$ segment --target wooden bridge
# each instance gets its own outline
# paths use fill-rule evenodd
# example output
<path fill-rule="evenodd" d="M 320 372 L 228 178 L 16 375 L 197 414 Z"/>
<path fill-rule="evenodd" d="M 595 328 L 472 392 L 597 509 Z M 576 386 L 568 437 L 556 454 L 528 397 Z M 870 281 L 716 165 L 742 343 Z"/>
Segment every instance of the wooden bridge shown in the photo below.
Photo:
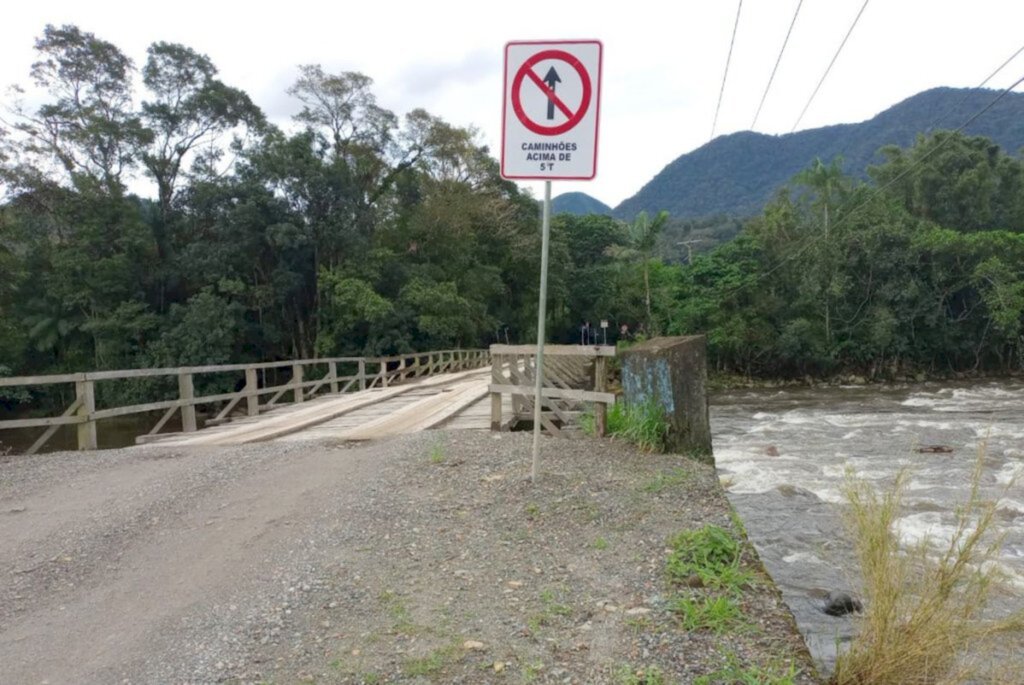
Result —
<path fill-rule="evenodd" d="M 36 453 L 63 426 L 75 426 L 79 450 L 96 449 L 100 421 L 120 416 L 163 412 L 148 433 L 136 437 L 138 443 L 158 442 L 165 445 L 227 445 L 272 440 L 324 439 L 365 440 L 438 428 L 508 430 L 532 421 L 535 347 L 496 345 L 489 350 L 448 350 L 378 358 L 352 357 L 249 364 L 109 371 L 45 376 L 0 378 L 0 387 L 45 388 L 74 385 L 74 398 L 60 416 L 0 420 L 0 429 L 44 429 L 26 453 Z M 546 346 L 542 422 L 547 433 L 572 436 L 587 403 L 592 403 L 595 427 L 603 435 L 605 407 L 616 399 L 606 391 L 606 359 L 615 355 L 614 347 Z M 118 397 L 156 395 L 162 399 L 119 406 Z M 176 418 L 175 431 L 168 431 L 171 420 Z M 198 386 L 209 394 L 197 394 Z"/>

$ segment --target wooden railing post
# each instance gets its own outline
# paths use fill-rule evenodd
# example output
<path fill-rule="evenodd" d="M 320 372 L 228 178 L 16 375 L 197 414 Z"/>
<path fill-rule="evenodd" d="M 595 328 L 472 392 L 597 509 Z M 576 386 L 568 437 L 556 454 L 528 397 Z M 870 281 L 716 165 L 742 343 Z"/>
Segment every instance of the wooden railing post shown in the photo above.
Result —
<path fill-rule="evenodd" d="M 398 370 L 399 370 L 399 377 L 398 375 L 400 381 L 404 381 L 406 377 L 405 373 L 406 363 L 406 359 L 403 355 L 400 359 Z"/>
<path fill-rule="evenodd" d="M 194 387 L 192 374 L 188 373 L 181 373 L 178 375 L 179 393 L 179 398 L 182 403 L 180 408 L 182 420 L 182 428 L 183 432 L 196 432 L 197 426 L 195 406 L 192 402 L 194 398 Z"/>
<path fill-rule="evenodd" d="M 304 394 L 302 386 L 304 374 L 303 373 L 303 368 L 301 364 L 294 364 L 292 368 L 293 369 L 292 380 L 292 384 L 295 385 L 294 390 L 294 403 L 300 403 L 304 401 Z"/>
<path fill-rule="evenodd" d="M 95 409 L 95 397 L 94 382 L 90 380 L 76 381 L 76 399 L 81 401 L 81 405 L 77 411 L 77 415 L 86 419 L 77 425 L 77 441 L 79 450 L 97 450 L 97 423 L 90 418 Z"/>
<path fill-rule="evenodd" d="M 606 388 L 606 358 L 602 356 L 597 356 L 594 361 L 595 367 L 595 377 L 594 390 L 598 392 L 605 392 Z M 604 437 L 606 433 L 607 421 L 607 405 L 602 402 L 595 402 L 594 406 L 595 426 L 596 432 L 599 437 Z"/>
<path fill-rule="evenodd" d="M 339 388 L 337 380 L 337 363 L 333 361 L 328 363 L 329 371 L 329 378 L 332 379 L 330 383 L 330 390 L 332 394 L 337 394 Z"/>
<path fill-rule="evenodd" d="M 259 413 L 259 402 L 258 389 L 257 370 L 253 368 L 245 369 L 245 376 L 246 380 L 245 391 L 247 406 L 247 416 L 257 416 Z"/>
<path fill-rule="evenodd" d="M 366 378 L 366 363 L 364 358 L 360 358 L 358 362 L 358 368 L 359 390 L 365 390 L 367 385 Z"/>
<path fill-rule="evenodd" d="M 436 370 L 435 371 L 434 364 L 434 353 L 431 351 L 428 355 L 428 362 L 427 373 L 426 375 L 430 376 L 434 374 Z"/>
<path fill-rule="evenodd" d="M 500 431 L 502 426 L 502 397 L 501 393 L 491 392 L 491 431 Z M 491 376 L 491 380 L 492 384 L 503 384 L 505 380 L 499 359 L 492 367 Z"/>
<path fill-rule="evenodd" d="M 389 384 L 387 370 L 387 360 L 382 359 L 380 363 L 380 373 L 382 380 L 382 387 L 387 388 Z"/>

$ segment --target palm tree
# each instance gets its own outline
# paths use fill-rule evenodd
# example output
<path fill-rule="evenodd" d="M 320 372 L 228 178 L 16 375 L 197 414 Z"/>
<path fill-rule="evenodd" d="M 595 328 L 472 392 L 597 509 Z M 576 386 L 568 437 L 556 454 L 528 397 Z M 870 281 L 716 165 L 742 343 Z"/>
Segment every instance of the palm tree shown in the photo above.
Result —
<path fill-rule="evenodd" d="M 825 255 L 824 312 L 825 335 L 827 344 L 832 345 L 830 294 L 833 276 L 832 253 L 829 241 L 830 225 L 830 206 L 838 205 L 848 184 L 842 172 L 842 157 L 836 157 L 826 166 L 820 158 L 816 158 L 811 167 L 802 171 L 795 177 L 795 181 L 815 191 L 817 195 L 815 204 L 821 207 L 823 214 L 824 248 L 821 252 Z M 838 192 L 839 198 L 834 197 Z"/>
<path fill-rule="evenodd" d="M 608 248 L 608 254 L 613 257 L 624 261 L 639 262 L 642 266 L 645 291 L 646 323 L 649 334 L 653 336 L 656 332 L 653 326 L 649 269 L 650 262 L 654 257 L 658 237 L 666 224 L 669 214 L 663 210 L 656 215 L 652 221 L 646 211 L 641 211 L 632 223 L 624 223 L 625 245 L 618 245 Z"/>

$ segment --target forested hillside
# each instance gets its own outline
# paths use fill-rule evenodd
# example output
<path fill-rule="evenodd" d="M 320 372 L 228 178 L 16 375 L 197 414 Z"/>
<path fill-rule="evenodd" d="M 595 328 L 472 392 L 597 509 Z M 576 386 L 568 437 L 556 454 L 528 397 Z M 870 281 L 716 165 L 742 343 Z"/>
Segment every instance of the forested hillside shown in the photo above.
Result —
<path fill-rule="evenodd" d="M 863 123 L 835 125 L 778 136 L 773 136 L 747 131 L 720 137 L 672 162 L 637 192 L 614 209 L 614 216 L 626 220 L 642 210 L 652 213 L 667 209 L 675 218 L 697 218 L 724 213 L 745 218 L 759 213 L 777 190 L 816 158 L 827 160 L 842 157 L 844 172 L 861 180 L 866 179 L 868 166 L 883 161 L 877 152 L 886 145 L 910 146 L 919 134 L 942 129 L 956 129 L 998 96 L 998 90 L 937 88 L 915 95 Z M 1009 93 L 985 114 L 967 127 L 964 133 L 988 137 L 1013 154 L 1024 146 L 1024 93 Z"/>
<path fill-rule="evenodd" d="M 552 199 L 552 213 L 567 213 L 576 215 L 599 214 L 611 214 L 612 210 L 609 206 L 587 194 L 582 192 L 569 192 L 557 196 Z"/>
<path fill-rule="evenodd" d="M 939 131 L 909 149 L 884 148 L 885 163 L 871 169 L 868 184 L 843 174 L 837 165 L 818 161 L 794 177 L 791 190 L 781 191 L 760 216 L 748 222 L 737 239 L 695 259 L 690 269 L 660 271 L 656 299 L 661 329 L 679 333 L 708 331 L 713 358 L 720 369 L 755 375 L 825 375 L 847 371 L 874 378 L 943 375 L 959 372 L 1020 370 L 1024 364 L 1024 164 L 987 139 Z"/>
<path fill-rule="evenodd" d="M 294 102 L 294 124 L 285 131 L 270 124 L 246 93 L 221 82 L 210 59 L 182 45 L 152 44 L 141 66 L 96 36 L 69 27 L 46 27 L 31 76 L 45 91 L 43 103 L 21 109 L 0 132 L 0 376 L 120 368 L 191 365 L 483 346 L 496 341 L 529 342 L 534 338 L 540 243 L 536 200 L 500 178 L 497 163 L 469 132 L 418 109 L 400 116 L 377 105 L 368 76 L 305 65 L 289 90 Z M 878 377 L 1021 368 L 1024 351 L 1024 167 L 987 138 L 937 133 L 908 149 L 888 148 L 866 182 L 828 163 L 807 164 L 755 219 L 745 222 L 727 217 L 685 222 L 661 213 L 641 214 L 624 222 L 602 215 L 559 215 L 553 220 L 548 331 L 554 341 L 576 341 L 581 321 L 605 319 L 650 333 L 708 333 L 713 364 L 721 370 L 761 375 L 825 375 L 847 371 Z M 696 237 L 722 231 L 737 238 L 705 254 L 694 248 Z M 0 390 L 0 407 L 14 408 L 27 397 Z M 132 178 L 150 183 L 142 198 L 128 191 Z"/>

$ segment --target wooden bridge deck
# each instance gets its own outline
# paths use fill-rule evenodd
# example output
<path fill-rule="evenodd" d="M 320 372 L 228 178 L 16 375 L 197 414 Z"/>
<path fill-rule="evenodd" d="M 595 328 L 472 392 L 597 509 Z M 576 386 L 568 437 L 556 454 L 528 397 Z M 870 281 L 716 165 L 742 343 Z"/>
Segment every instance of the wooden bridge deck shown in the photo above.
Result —
<path fill-rule="evenodd" d="M 300 404 L 287 405 L 266 414 L 241 419 L 188 434 L 174 434 L 151 443 L 163 446 L 180 445 L 223 445 L 275 440 L 291 441 L 313 439 L 367 440 L 443 427 L 486 430 L 490 428 L 488 386 L 491 381 L 491 371 L 489 367 L 471 371 L 433 376 L 386 388 L 377 388 L 351 394 L 323 396 Z"/>
<path fill-rule="evenodd" d="M 75 427 L 79 450 L 97 449 L 97 423 L 115 417 L 162 411 L 163 415 L 147 434 L 136 437 L 137 442 L 170 445 L 227 445 L 276 440 L 324 439 L 368 440 L 438 428 L 490 430 L 492 426 L 512 430 L 533 418 L 535 347 L 494 345 L 488 350 L 445 350 L 388 357 L 329 358 L 195 367 L 117 370 L 40 376 L 0 377 L 0 388 L 74 384 L 75 399 L 60 416 L 0 420 L 0 429 L 45 429 L 26 453 L 36 453 L 62 426 Z M 551 346 L 547 348 L 544 376 L 542 427 L 552 436 L 576 433 L 584 402 L 593 404 L 597 432 L 602 435 L 605 406 L 615 402 L 614 395 L 605 392 L 605 357 L 614 356 L 614 347 Z M 158 384 L 150 388 L 159 400 L 124 406 L 107 404 L 113 395 L 97 394 L 96 384 L 158 381 L 165 377 L 177 378 L 178 394 L 175 398 Z M 180 413 L 181 433 L 160 433 L 171 417 Z M 198 395 L 196 389 L 227 388 L 234 379 L 235 391 Z M 206 407 L 209 425 L 200 430 L 200 406 Z M 198 387 L 193 380 L 197 375 L 207 379 Z"/>

